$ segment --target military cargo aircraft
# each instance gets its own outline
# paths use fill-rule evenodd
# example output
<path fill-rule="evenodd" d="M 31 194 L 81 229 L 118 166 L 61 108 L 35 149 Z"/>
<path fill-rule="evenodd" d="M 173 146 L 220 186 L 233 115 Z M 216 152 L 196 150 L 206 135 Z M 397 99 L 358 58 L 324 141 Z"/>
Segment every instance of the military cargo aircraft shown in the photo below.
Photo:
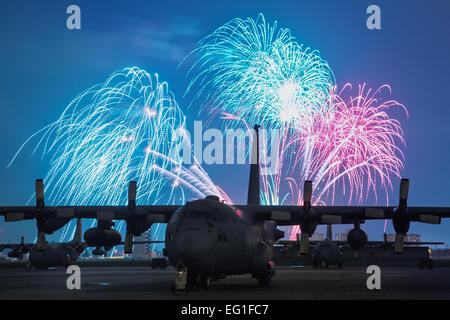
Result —
<path fill-rule="evenodd" d="M 310 245 L 312 248 L 312 264 L 314 268 L 321 266 L 327 268 L 334 265 L 342 269 L 343 263 L 343 258 L 342 251 L 344 246 L 349 245 L 347 241 L 332 240 L 332 225 L 327 225 L 327 233 L 325 239 L 320 241 L 314 240 L 310 241 Z M 299 234 L 297 234 L 297 241 L 289 240 L 280 240 L 275 243 L 275 246 L 279 248 L 281 254 L 287 254 L 289 250 L 289 247 L 297 251 L 299 250 L 300 246 Z M 383 241 L 366 241 L 366 246 L 371 248 L 380 247 L 386 252 L 393 249 L 395 243 L 387 241 L 387 235 L 385 232 L 383 236 Z M 443 242 L 413 242 L 405 241 L 403 246 L 443 245 Z M 358 257 L 358 250 L 354 250 L 354 256 Z"/>
<path fill-rule="evenodd" d="M 113 220 L 126 220 L 125 253 L 132 252 L 133 237 L 138 236 L 148 229 L 153 223 L 167 223 L 165 238 L 165 252 L 172 265 L 183 264 L 188 270 L 188 282 L 190 286 L 199 285 L 207 288 L 210 277 L 219 278 L 229 275 L 250 273 L 262 285 L 268 284 L 275 273 L 275 265 L 273 261 L 273 249 L 275 241 L 282 238 L 285 234 L 276 226 L 299 225 L 302 231 L 299 243 L 299 252 L 307 255 L 309 247 L 309 238 L 319 224 L 353 224 L 354 228 L 348 234 L 348 244 L 357 250 L 367 244 L 367 235 L 359 226 L 367 219 L 391 219 L 396 233 L 394 250 L 400 254 L 403 250 L 403 239 L 409 228 L 411 221 L 435 224 L 439 224 L 442 218 L 450 217 L 450 208 L 438 207 L 407 207 L 409 180 L 402 178 L 400 186 L 399 206 L 311 206 L 312 181 L 304 181 L 303 206 L 293 205 L 261 206 L 260 201 L 259 142 L 258 130 L 259 126 L 255 126 L 248 192 L 248 200 L 246 205 L 230 205 L 223 203 L 217 196 L 208 196 L 204 199 L 190 201 L 183 205 L 136 205 L 137 182 L 131 181 L 128 190 L 128 206 L 84 206 L 46 207 L 44 201 L 44 188 L 42 179 L 36 180 L 36 206 L 0 207 L 0 215 L 4 215 L 6 221 L 18 221 L 28 219 L 36 219 L 37 233 L 37 249 L 42 250 L 45 243 L 45 235 L 50 234 L 62 227 L 74 218 L 93 218 L 98 220 L 97 227 L 87 230 L 83 237 L 88 245 L 110 247 L 117 245 L 121 240 L 120 233 L 112 229 Z"/>
<path fill-rule="evenodd" d="M 13 249 L 8 253 L 8 257 L 12 258 L 21 259 L 28 253 L 28 259 L 27 270 L 33 266 L 37 269 L 43 269 L 56 266 L 63 266 L 66 268 L 70 265 L 74 264 L 77 258 L 83 253 L 85 249 L 89 247 L 87 243 L 82 241 L 82 230 L 81 219 L 77 219 L 77 223 L 73 239 L 69 242 L 59 243 L 51 243 L 45 242 L 42 248 L 38 249 L 36 243 L 24 243 L 24 237 L 21 237 L 21 243 L 15 244 L 0 244 L 0 252 L 6 249 Z M 103 249 L 102 247 L 97 247 L 91 252 L 95 255 L 106 255 L 111 248 L 107 247 Z M 133 244 L 137 244 L 158 243 L 163 241 L 134 241 Z"/>

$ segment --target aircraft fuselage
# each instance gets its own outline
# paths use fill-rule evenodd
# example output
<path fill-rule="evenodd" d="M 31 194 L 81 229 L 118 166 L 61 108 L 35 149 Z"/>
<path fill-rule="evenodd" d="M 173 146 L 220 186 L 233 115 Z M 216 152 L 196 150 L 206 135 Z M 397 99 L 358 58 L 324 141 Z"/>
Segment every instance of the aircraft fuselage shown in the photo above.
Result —
<path fill-rule="evenodd" d="M 274 272 L 273 258 L 273 232 L 274 226 L 269 222 L 255 224 L 248 220 L 244 213 L 213 198 L 208 198 L 190 202 L 176 211 L 167 225 L 165 240 L 166 252 L 170 262 L 174 265 L 181 261 L 188 269 L 190 273 L 218 277 L 226 275 L 252 273 L 255 277 L 272 276 Z"/>

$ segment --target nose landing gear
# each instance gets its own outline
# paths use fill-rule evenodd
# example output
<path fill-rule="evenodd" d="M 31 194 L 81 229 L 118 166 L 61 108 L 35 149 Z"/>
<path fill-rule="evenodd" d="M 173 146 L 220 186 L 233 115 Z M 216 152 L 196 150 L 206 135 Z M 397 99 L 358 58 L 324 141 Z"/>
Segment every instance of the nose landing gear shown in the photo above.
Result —
<path fill-rule="evenodd" d="M 176 266 L 175 281 L 175 282 L 172 286 L 172 292 L 175 294 L 186 293 L 189 291 L 188 280 L 188 276 L 187 269 L 182 262 L 178 262 Z"/>
<path fill-rule="evenodd" d="M 210 285 L 210 277 L 205 275 L 200 276 L 191 272 L 189 272 L 182 262 L 178 262 L 176 266 L 175 282 L 172 286 L 172 291 L 174 294 L 187 293 L 193 290 L 198 290 L 201 288 L 209 291 Z"/>

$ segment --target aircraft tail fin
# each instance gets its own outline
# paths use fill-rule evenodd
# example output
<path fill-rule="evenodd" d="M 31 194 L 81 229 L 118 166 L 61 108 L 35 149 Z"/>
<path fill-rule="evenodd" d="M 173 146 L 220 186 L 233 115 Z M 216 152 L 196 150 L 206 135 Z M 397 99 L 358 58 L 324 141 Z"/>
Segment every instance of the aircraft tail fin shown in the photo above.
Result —
<path fill-rule="evenodd" d="M 83 219 L 77 218 L 76 226 L 76 230 L 75 231 L 73 241 L 80 242 L 82 242 L 82 220 Z"/>
<path fill-rule="evenodd" d="M 259 134 L 258 129 L 260 128 L 259 124 L 254 126 L 255 132 L 255 136 L 253 137 L 252 156 L 251 154 L 250 172 L 249 181 L 248 194 L 247 205 L 260 205 L 260 183 L 259 160 Z"/>

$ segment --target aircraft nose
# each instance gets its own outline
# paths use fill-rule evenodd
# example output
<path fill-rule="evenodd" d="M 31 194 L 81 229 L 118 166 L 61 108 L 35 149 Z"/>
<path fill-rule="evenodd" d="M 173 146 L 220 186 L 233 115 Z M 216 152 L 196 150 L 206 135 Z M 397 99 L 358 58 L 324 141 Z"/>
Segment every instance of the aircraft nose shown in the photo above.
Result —
<path fill-rule="evenodd" d="M 209 255 L 211 244 L 210 240 L 207 233 L 198 229 L 194 228 L 188 228 L 182 231 L 178 240 L 178 246 L 181 255 L 185 263 L 190 263 L 201 260 L 203 256 L 204 257 Z"/>

